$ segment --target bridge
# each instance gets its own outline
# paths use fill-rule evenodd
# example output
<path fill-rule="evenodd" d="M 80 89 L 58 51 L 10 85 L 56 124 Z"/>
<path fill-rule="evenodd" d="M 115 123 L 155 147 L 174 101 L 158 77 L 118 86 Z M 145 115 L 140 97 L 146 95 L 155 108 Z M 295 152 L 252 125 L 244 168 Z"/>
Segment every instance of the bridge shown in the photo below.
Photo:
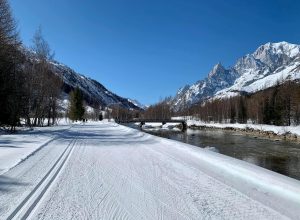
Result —
<path fill-rule="evenodd" d="M 167 123 L 177 123 L 182 125 L 181 131 L 186 131 L 188 127 L 186 122 L 185 120 L 181 120 L 163 119 L 137 119 L 125 120 L 117 119 L 116 122 L 121 124 L 124 123 L 140 123 L 140 127 L 141 126 L 145 125 L 145 123 L 162 123 L 162 125 L 165 125 Z"/>

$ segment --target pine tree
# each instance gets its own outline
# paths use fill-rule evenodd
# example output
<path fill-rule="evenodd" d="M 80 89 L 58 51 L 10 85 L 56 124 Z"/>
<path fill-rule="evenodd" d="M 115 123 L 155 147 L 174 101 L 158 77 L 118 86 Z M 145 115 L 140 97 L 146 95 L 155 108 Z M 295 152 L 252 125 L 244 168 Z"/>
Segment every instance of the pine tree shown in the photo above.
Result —
<path fill-rule="evenodd" d="M 69 113 L 69 117 L 72 121 L 83 120 L 83 118 L 85 110 L 83 104 L 83 98 L 80 89 L 77 87 L 75 90 L 70 93 L 70 102 Z"/>

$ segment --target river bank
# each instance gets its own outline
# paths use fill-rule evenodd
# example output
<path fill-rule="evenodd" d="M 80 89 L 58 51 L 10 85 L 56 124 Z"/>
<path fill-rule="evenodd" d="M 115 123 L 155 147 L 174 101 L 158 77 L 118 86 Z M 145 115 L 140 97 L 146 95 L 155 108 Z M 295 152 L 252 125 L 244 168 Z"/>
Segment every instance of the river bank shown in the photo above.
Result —
<path fill-rule="evenodd" d="M 219 129 L 189 129 L 185 132 L 170 130 L 159 129 L 147 130 L 143 129 L 143 131 L 151 134 L 169 139 L 178 141 L 199 147 L 208 150 L 212 151 L 241 160 L 245 161 L 278 173 L 300 180 L 300 147 L 299 143 L 290 141 L 277 141 L 266 138 L 256 138 L 251 135 L 247 135 L 235 132 Z"/>
<path fill-rule="evenodd" d="M 237 216 L 242 219 L 296 219 L 300 215 L 299 210 L 300 200 L 298 196 L 300 192 L 300 182 L 296 180 L 245 162 L 240 160 L 187 144 L 150 135 L 143 132 L 110 122 L 91 122 L 75 125 L 67 129 L 57 131 L 55 127 L 50 128 L 46 134 L 52 136 L 55 131 L 57 138 L 49 142 L 33 154 L 0 176 L 0 216 L 4 218 L 21 218 L 25 216 L 31 219 L 68 219 L 72 217 L 79 219 L 198 219 L 204 217 L 210 219 L 235 219 Z M 21 149 L 24 142 L 30 143 L 36 138 L 35 134 L 30 133 L 21 140 L 16 134 L 9 140 L 1 138 L 2 143 L 9 143 L 8 147 Z M 0 155 L 5 149 L 0 147 Z"/>
<path fill-rule="evenodd" d="M 237 124 L 239 123 L 234 124 L 212 123 L 206 123 L 201 121 L 191 120 L 187 120 L 188 127 L 191 129 L 212 130 L 224 130 L 236 133 L 239 133 L 256 137 L 269 139 L 279 141 L 290 141 L 300 143 L 300 126 L 277 126 L 273 125 L 253 124 Z"/>
<path fill-rule="evenodd" d="M 194 130 L 221 130 L 251 136 L 256 138 L 260 138 L 273 140 L 278 141 L 289 141 L 297 143 L 300 143 L 300 126 L 280 126 L 260 124 L 241 124 L 237 123 L 233 124 L 225 123 L 208 123 L 201 121 L 188 119 L 186 120 L 188 128 Z M 182 130 L 181 124 L 176 123 L 169 123 L 162 125 L 159 123 L 148 123 L 140 128 L 144 130 L 150 131 L 161 130 L 169 130 L 178 131 Z M 140 127 L 140 123 L 135 123 L 135 127 Z M 178 118 L 177 117 L 174 119 L 183 119 L 182 117 Z"/>

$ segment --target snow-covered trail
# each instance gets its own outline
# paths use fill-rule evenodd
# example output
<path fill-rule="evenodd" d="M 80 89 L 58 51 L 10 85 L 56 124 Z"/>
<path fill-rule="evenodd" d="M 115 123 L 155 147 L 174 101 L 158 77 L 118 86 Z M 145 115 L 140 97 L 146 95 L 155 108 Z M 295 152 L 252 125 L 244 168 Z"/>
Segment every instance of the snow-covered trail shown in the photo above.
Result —
<path fill-rule="evenodd" d="M 21 219 L 25 217 L 32 219 L 197 219 L 278 219 L 295 218 L 299 213 L 297 196 L 300 191 L 299 181 L 295 181 L 254 166 L 233 159 L 229 163 L 252 171 L 262 172 L 261 176 L 268 176 L 273 177 L 273 183 L 289 189 L 279 189 L 287 195 L 279 199 L 287 203 L 283 206 L 276 203 L 268 202 L 268 199 L 278 199 L 276 192 L 265 190 L 262 182 L 241 187 L 237 184 L 238 178 L 230 181 L 230 177 L 226 177 L 226 170 L 210 172 L 206 160 L 220 159 L 226 164 L 227 157 L 177 142 L 159 138 L 126 127 L 111 123 L 93 123 L 95 124 L 77 125 L 68 130 L 63 131 L 57 139 L 47 145 L 23 162 L 0 177 L 0 216 L 4 219 Z M 296 199 L 289 195 L 289 191 L 295 193 Z M 252 197 L 252 187 L 257 194 Z"/>

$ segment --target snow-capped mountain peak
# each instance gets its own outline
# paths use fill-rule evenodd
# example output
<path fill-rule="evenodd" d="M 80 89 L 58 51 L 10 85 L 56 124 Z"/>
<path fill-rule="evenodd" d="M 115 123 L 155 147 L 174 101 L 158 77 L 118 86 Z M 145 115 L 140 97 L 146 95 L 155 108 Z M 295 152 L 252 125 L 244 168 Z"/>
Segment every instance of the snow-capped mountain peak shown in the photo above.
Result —
<path fill-rule="evenodd" d="M 288 64 L 288 63 L 296 57 L 299 56 L 300 50 L 300 46 L 295 44 L 290 44 L 286 42 L 282 41 L 284 42 L 274 43 L 268 43 L 259 47 L 253 54 L 253 57 L 258 60 L 267 65 L 271 68 L 276 68 L 280 66 Z"/>
<path fill-rule="evenodd" d="M 252 54 L 248 54 L 238 59 L 232 68 L 225 69 L 220 62 L 214 66 L 205 79 L 201 80 L 190 86 L 186 86 L 178 92 L 174 99 L 175 108 L 178 109 L 187 103 L 192 104 L 204 101 L 213 98 L 222 98 L 237 95 L 243 92 L 252 93 L 275 85 L 280 80 L 296 80 L 300 79 L 300 45 L 293 44 L 284 41 L 276 43 L 267 43 L 257 48 Z M 185 101 L 183 102 L 183 97 L 185 97 Z"/>
<path fill-rule="evenodd" d="M 283 42 L 273 43 L 269 42 L 259 47 L 253 54 L 253 55 L 256 59 L 260 59 L 262 62 L 269 55 L 279 55 L 283 54 L 291 58 L 293 58 L 298 55 L 299 55 L 300 50 L 300 46 L 295 44 L 287 43 L 289 42 L 281 41 Z"/>
<path fill-rule="evenodd" d="M 220 62 L 216 64 L 210 72 L 208 76 L 208 78 L 211 78 L 215 76 L 216 75 L 220 75 L 224 74 L 226 70 L 225 69 Z"/>

